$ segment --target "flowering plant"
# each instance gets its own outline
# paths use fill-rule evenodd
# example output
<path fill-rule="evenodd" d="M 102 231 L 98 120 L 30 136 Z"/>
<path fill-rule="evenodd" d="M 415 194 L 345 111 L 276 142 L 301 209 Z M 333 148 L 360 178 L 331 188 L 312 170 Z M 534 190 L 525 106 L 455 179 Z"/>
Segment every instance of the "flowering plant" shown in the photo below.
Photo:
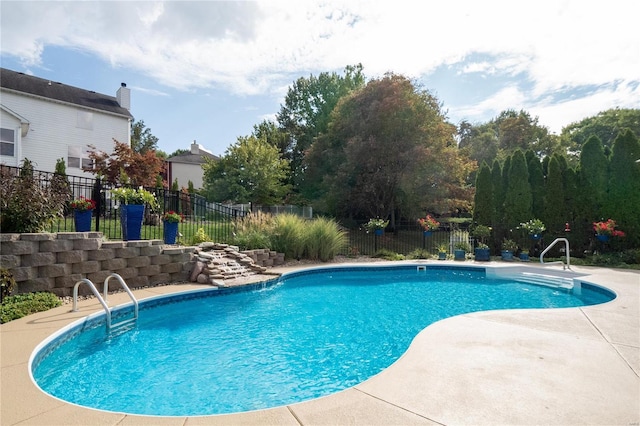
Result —
<path fill-rule="evenodd" d="M 525 230 L 531 235 L 539 234 L 546 230 L 546 228 L 542 221 L 538 219 L 532 219 L 526 222 L 520 223 L 520 227 Z"/>
<path fill-rule="evenodd" d="M 616 221 L 609 219 L 605 222 L 593 222 L 593 229 L 597 235 L 603 235 L 625 237 L 625 232 L 615 229 L 616 225 Z"/>
<path fill-rule="evenodd" d="M 388 226 L 389 220 L 385 221 L 384 219 L 376 218 L 371 218 L 368 223 L 363 226 L 368 230 L 373 230 L 384 229 Z"/>
<path fill-rule="evenodd" d="M 177 213 L 174 211 L 169 211 L 163 216 L 163 220 L 167 222 L 171 222 L 174 223 L 178 222 L 182 222 L 184 218 L 183 214 L 179 213 Z"/>
<path fill-rule="evenodd" d="M 502 250 L 514 252 L 518 250 L 518 244 L 514 241 L 510 239 L 504 239 L 502 243 Z"/>
<path fill-rule="evenodd" d="M 149 204 L 153 208 L 157 208 L 157 201 L 155 195 L 141 187 L 137 189 L 125 187 L 121 187 L 112 190 L 111 192 L 114 198 L 118 201 L 123 204 Z"/>
<path fill-rule="evenodd" d="M 88 211 L 92 210 L 96 208 L 96 204 L 94 200 L 85 198 L 86 197 L 81 196 L 77 199 L 75 199 L 70 203 L 70 207 L 75 210 L 80 211 Z"/>
<path fill-rule="evenodd" d="M 437 220 L 434 219 L 431 215 L 427 215 L 425 218 L 421 218 L 417 220 L 418 224 L 426 231 L 433 231 L 437 230 L 440 224 Z"/>

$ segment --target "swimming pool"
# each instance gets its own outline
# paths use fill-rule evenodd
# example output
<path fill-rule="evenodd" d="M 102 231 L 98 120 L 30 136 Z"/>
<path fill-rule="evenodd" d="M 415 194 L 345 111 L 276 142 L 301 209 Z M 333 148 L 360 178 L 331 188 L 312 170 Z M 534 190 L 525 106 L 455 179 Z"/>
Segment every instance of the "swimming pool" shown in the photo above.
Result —
<path fill-rule="evenodd" d="M 280 280 L 246 288 L 241 292 L 201 291 L 141 302 L 139 322 L 134 330 L 109 338 L 105 336 L 103 314 L 70 327 L 40 346 L 32 357 L 33 378 L 41 388 L 52 395 L 73 403 L 105 410 L 138 414 L 179 416 L 238 412 L 287 404 L 326 395 L 359 383 L 383 370 L 404 353 L 417 333 L 435 321 L 463 313 L 490 309 L 567 307 L 601 303 L 612 299 L 614 294 L 583 282 L 580 296 L 565 290 L 549 288 L 502 279 L 486 279 L 485 268 L 454 268 L 403 266 L 365 267 L 315 269 L 287 275 Z"/>

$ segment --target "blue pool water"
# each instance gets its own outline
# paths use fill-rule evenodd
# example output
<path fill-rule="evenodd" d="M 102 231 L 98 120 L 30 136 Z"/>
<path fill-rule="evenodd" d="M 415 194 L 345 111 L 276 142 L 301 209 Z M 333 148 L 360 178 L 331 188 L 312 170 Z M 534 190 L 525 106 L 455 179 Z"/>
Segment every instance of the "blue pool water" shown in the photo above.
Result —
<path fill-rule="evenodd" d="M 32 366 L 34 379 L 44 391 L 69 402 L 105 410 L 137 414 L 176 416 L 230 413 L 272 407 L 319 397 L 353 386 L 380 372 L 400 357 L 421 330 L 440 319 L 475 311 L 511 308 L 555 308 L 580 306 L 610 301 L 614 295 L 595 286 L 584 285 L 580 296 L 561 290 L 503 280 L 487 280 L 483 269 L 450 269 L 430 268 L 426 271 L 416 271 L 416 267 L 369 268 L 335 268 L 297 273 L 251 291 L 221 293 L 209 291 L 141 303 L 139 320 L 133 330 L 110 337 L 106 337 L 104 320 L 82 325 L 49 343 L 36 356 Z"/>

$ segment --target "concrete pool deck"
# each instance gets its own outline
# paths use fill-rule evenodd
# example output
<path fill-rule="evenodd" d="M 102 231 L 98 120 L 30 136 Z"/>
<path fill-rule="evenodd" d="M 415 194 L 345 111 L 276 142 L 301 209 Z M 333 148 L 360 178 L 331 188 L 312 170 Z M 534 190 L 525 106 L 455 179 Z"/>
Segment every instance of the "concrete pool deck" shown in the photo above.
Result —
<path fill-rule="evenodd" d="M 616 425 L 640 425 L 640 271 L 620 270 L 573 266 L 574 271 L 585 275 L 583 281 L 605 286 L 617 293 L 617 298 L 609 303 L 588 307 L 545 310 L 509 310 L 481 312 L 461 315 L 435 323 L 423 330 L 400 359 L 376 376 L 350 389 L 322 398 L 272 409 L 228 415 L 193 417 L 149 417 L 106 412 L 80 407 L 60 401 L 40 391 L 31 381 L 28 370 L 28 360 L 35 347 L 46 338 L 71 322 L 102 309 L 96 299 L 79 301 L 79 312 L 70 312 L 71 304 L 0 325 L 0 358 L 1 364 L 0 425 L 213 425 L 217 424 L 304 425 L 328 424 L 387 425 L 421 424 L 430 425 L 541 425 L 582 425 L 587 424 Z M 138 299 L 209 286 L 180 284 L 134 290 Z M 108 296 L 112 305 L 129 302 L 126 294 L 119 293 Z M 270 272 L 286 272 L 292 269 L 274 268 Z M 549 270 L 561 270 L 560 266 L 548 266 Z M 428 261 L 427 264 L 454 263 Z"/>

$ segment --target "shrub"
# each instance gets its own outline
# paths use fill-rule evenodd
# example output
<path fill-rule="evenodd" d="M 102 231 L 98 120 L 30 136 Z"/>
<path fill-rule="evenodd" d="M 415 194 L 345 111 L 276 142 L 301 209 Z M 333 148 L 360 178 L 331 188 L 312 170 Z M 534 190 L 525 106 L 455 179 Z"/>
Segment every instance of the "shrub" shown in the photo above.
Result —
<path fill-rule="evenodd" d="M 233 244 L 237 246 L 242 250 L 263 249 L 271 249 L 271 239 L 268 233 L 255 229 L 251 229 L 235 234 L 232 239 Z"/>
<path fill-rule="evenodd" d="M 4 268 L 0 268 L 0 286 L 1 284 L 0 293 L 0 302 L 2 302 L 6 297 L 10 296 L 11 292 L 15 289 L 16 283 L 13 276 L 9 270 Z"/>
<path fill-rule="evenodd" d="M 408 259 L 428 259 L 432 257 L 432 255 L 425 249 L 419 249 L 421 248 L 413 250 L 411 253 L 410 252 L 407 256 Z"/>
<path fill-rule="evenodd" d="M 236 219 L 233 223 L 234 231 L 232 240 L 233 244 L 238 246 L 240 249 L 245 250 L 267 248 L 271 248 L 271 237 L 274 226 L 273 216 L 269 214 L 260 212 L 252 212 L 241 218 Z"/>
<path fill-rule="evenodd" d="M 212 241 L 210 237 L 206 234 L 204 228 L 199 228 L 198 230 L 193 236 L 191 240 L 191 245 L 197 245 L 201 243 L 206 242 Z"/>
<path fill-rule="evenodd" d="M 274 225 L 271 237 L 272 249 L 285 254 L 285 258 L 290 259 L 299 259 L 303 256 L 306 243 L 308 221 L 292 214 L 282 214 L 274 217 Z"/>
<path fill-rule="evenodd" d="M 60 299 L 52 293 L 44 292 L 32 293 L 15 295 L 6 297 L 2 302 L 0 316 L 0 323 L 4 323 L 38 312 L 44 311 L 61 305 Z"/>
<path fill-rule="evenodd" d="M 44 182 L 35 176 L 33 165 L 29 160 L 25 159 L 19 174 L 15 176 L 9 168 L 2 168 L 0 179 L 0 230 L 4 233 L 35 233 L 45 231 L 56 218 L 62 216 L 66 204 L 70 197 L 65 176 L 54 174 L 50 182 Z"/>
<path fill-rule="evenodd" d="M 308 225 L 307 230 L 305 249 L 305 253 L 308 258 L 314 260 L 318 259 L 322 261 L 327 261 L 331 259 L 347 245 L 347 236 L 345 231 L 341 229 L 337 223 L 333 220 L 321 217 L 315 219 Z"/>
<path fill-rule="evenodd" d="M 405 256 L 401 254 L 385 249 L 381 249 L 374 253 L 372 257 L 376 258 L 380 258 L 391 261 L 404 260 Z"/>

